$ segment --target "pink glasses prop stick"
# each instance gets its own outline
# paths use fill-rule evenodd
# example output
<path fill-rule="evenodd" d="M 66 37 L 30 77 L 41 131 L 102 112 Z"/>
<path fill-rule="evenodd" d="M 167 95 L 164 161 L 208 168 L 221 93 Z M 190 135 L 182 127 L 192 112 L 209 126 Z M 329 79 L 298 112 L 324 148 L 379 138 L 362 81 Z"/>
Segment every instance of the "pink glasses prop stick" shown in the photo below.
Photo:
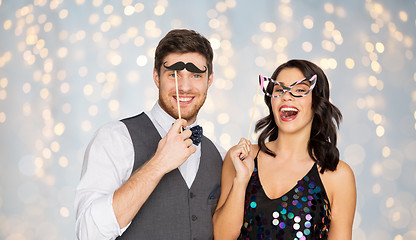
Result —
<path fill-rule="evenodd" d="M 175 77 L 176 93 L 176 98 L 177 102 L 178 112 L 179 119 L 181 119 L 181 113 L 180 109 L 179 96 L 178 86 L 177 77 L 177 72 L 175 69 L 174 74 L 175 72 Z M 181 126 L 180 131 L 182 134 L 182 128 Z"/>
<path fill-rule="evenodd" d="M 260 86 L 260 85 L 258 85 L 256 93 L 255 98 L 253 105 L 253 108 L 250 124 L 248 132 L 247 139 L 248 141 L 250 136 L 253 120 L 255 111 L 256 101 L 257 103 L 257 98 Z M 246 157 L 241 157 L 239 158 L 243 161 L 245 158 Z M 261 87 L 262 85 L 263 87 L 263 82 L 261 82 Z"/>
<path fill-rule="evenodd" d="M 258 85 L 256 93 L 254 102 L 253 107 L 253 109 L 251 119 L 248 133 L 247 138 L 248 141 L 250 136 L 253 120 L 255 111 L 256 101 L 257 103 L 257 98 L 260 86 L 260 85 Z M 263 82 L 261 82 L 261 86 L 262 84 L 263 86 Z"/>

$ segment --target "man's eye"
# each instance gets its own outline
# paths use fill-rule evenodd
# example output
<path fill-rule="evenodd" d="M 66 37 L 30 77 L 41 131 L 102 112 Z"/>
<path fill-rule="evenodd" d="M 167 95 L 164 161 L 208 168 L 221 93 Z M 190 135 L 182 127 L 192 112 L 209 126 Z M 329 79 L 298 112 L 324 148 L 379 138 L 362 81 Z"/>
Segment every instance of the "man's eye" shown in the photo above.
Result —
<path fill-rule="evenodd" d="M 202 76 L 198 74 L 193 75 L 194 78 L 201 78 Z"/>

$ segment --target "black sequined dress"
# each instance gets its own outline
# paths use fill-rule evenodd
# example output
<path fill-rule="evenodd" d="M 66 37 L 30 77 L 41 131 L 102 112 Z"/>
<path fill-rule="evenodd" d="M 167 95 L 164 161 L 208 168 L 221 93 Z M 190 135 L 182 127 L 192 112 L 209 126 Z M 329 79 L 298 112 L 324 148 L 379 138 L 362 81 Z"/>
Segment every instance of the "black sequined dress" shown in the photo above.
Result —
<path fill-rule="evenodd" d="M 258 176 L 257 157 L 255 159 L 255 168 L 247 187 L 246 191 L 244 215 L 244 221 L 239 239 L 273 239 L 296 240 L 319 239 L 327 239 L 331 219 L 330 204 L 319 174 L 316 162 L 308 173 L 288 192 L 281 197 L 276 199 L 271 199 L 267 197 L 263 189 Z"/>

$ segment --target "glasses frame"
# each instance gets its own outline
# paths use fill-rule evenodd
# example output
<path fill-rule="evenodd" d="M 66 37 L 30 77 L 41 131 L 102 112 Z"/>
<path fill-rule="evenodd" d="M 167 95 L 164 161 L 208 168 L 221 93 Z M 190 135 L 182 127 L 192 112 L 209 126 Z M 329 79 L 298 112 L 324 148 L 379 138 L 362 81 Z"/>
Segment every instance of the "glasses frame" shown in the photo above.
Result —
<path fill-rule="evenodd" d="M 303 97 L 310 93 L 314 88 L 316 84 L 317 79 L 317 75 L 315 74 L 310 78 L 308 79 L 306 78 L 299 80 L 296 82 L 287 87 L 273 79 L 268 77 L 264 77 L 261 75 L 259 75 L 259 84 L 266 96 L 273 98 L 281 97 L 285 92 L 289 92 L 293 97 Z M 300 96 L 295 96 L 291 91 L 292 87 L 304 81 L 306 81 L 304 80 L 311 82 L 311 85 L 308 91 Z M 283 91 L 280 95 L 276 96 L 271 95 L 273 94 L 268 93 L 266 89 L 264 87 L 264 83 L 265 79 L 269 81 L 275 85 L 280 85 L 278 86 L 282 87 Z"/>

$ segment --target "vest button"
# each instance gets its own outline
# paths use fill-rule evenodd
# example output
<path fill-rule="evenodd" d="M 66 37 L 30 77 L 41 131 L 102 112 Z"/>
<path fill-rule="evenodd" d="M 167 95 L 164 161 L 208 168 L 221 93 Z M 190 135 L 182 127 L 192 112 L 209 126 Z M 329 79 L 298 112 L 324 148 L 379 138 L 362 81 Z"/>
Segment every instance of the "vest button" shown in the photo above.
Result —
<path fill-rule="evenodd" d="M 194 196 L 193 192 L 190 192 L 190 198 L 193 198 Z"/>
<path fill-rule="evenodd" d="M 196 215 L 192 215 L 192 221 L 196 221 L 197 220 L 197 216 Z"/>

